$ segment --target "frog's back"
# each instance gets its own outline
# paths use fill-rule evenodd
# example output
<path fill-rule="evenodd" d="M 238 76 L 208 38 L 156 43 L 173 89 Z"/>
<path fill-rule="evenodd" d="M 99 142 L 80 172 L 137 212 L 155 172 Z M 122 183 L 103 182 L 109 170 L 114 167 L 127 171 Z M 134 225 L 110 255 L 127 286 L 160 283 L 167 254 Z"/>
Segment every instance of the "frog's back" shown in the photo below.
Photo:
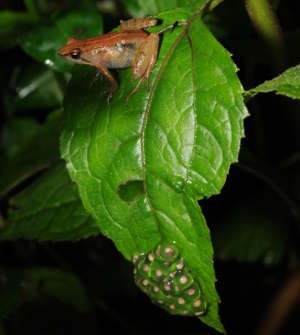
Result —
<path fill-rule="evenodd" d="M 101 61 L 106 67 L 111 69 L 122 68 L 126 68 L 131 66 L 134 55 L 136 51 L 139 47 L 142 41 L 148 36 L 145 32 L 141 31 L 128 31 L 126 32 L 112 33 L 105 35 L 99 36 L 98 44 L 99 42 L 99 48 L 95 51 L 101 60 Z"/>

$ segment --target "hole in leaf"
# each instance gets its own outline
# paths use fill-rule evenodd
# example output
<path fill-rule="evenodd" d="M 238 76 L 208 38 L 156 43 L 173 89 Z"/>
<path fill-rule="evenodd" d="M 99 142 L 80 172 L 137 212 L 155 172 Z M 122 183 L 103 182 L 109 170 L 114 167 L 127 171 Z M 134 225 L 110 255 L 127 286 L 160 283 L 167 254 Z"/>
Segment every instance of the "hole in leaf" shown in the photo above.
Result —
<path fill-rule="evenodd" d="M 131 202 L 132 201 L 136 198 L 144 193 L 144 191 L 143 182 L 140 180 L 129 180 L 119 185 L 119 187 L 118 192 L 121 199 L 127 202 Z"/>

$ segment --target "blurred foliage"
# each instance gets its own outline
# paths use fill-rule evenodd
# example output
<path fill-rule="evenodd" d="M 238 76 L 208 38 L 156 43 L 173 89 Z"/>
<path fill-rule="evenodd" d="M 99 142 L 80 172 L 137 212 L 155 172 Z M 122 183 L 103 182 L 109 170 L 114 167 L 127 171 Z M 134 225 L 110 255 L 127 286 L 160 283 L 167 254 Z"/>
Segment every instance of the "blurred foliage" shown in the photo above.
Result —
<path fill-rule="evenodd" d="M 15 1 L 3 0 L 0 4 L 0 68 L 1 84 L 0 119 L 1 123 L 0 146 L 1 163 L 0 168 L 0 240 L 0 334 L 77 334 L 113 331 L 124 334 L 154 333 L 193 334 L 217 334 L 213 330 L 201 324 L 195 319 L 170 316 L 155 306 L 133 285 L 132 266 L 119 255 L 110 241 L 98 235 L 99 225 L 88 213 L 83 205 L 76 185 L 71 181 L 59 152 L 59 137 L 64 125 L 63 101 L 73 66 L 57 56 L 57 51 L 70 37 L 83 38 L 107 32 L 118 25 L 120 19 L 153 15 L 179 7 L 196 8 L 205 1 L 181 0 L 121 0 L 117 1 L 33 0 Z M 299 267 L 300 247 L 300 183 L 299 164 L 300 160 L 299 67 L 300 60 L 299 25 L 300 6 L 298 2 L 274 0 L 270 2 L 277 13 L 284 42 L 284 71 L 279 67 L 274 54 L 255 30 L 242 1 L 233 0 L 223 2 L 203 19 L 208 28 L 230 52 L 239 69 L 239 78 L 246 89 L 245 96 L 251 116 L 245 121 L 245 135 L 239 162 L 232 167 L 221 194 L 200 202 L 211 232 L 215 253 L 215 260 L 222 321 L 230 334 L 252 334 L 267 306 L 287 276 Z M 137 180 L 117 189 L 123 201 L 132 202 L 143 194 L 141 183 Z M 292 310 L 288 320 L 277 334 L 296 334 L 299 324 Z M 81 82 L 89 97 L 103 83 L 97 79 L 96 84 Z M 117 77 L 130 86 L 128 72 L 124 71 Z M 183 57 L 178 67 L 183 72 L 187 65 Z M 66 241 L 53 243 L 44 240 Z M 82 240 L 74 243 L 69 240 Z"/>

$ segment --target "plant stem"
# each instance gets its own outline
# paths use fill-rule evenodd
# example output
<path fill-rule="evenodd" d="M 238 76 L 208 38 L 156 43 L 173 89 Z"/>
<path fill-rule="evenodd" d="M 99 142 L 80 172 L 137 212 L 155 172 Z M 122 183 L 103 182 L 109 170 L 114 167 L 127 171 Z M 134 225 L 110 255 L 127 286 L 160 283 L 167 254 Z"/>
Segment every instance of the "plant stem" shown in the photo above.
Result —
<path fill-rule="evenodd" d="M 211 11 L 221 3 L 225 0 L 212 0 L 208 7 L 209 11 Z"/>
<path fill-rule="evenodd" d="M 4 229 L 5 224 L 4 220 L 0 212 L 0 231 L 3 227 Z"/>
<path fill-rule="evenodd" d="M 277 293 L 273 301 L 269 307 L 260 325 L 255 334 L 258 335 L 273 335 L 277 334 L 281 325 L 289 318 L 291 311 L 300 300 L 300 270 L 297 271 L 289 276 L 281 289 Z"/>
<path fill-rule="evenodd" d="M 272 55 L 276 66 L 280 69 L 284 68 L 285 60 L 285 51 L 282 33 L 277 17 L 275 13 L 268 0 L 245 0 L 245 3 L 248 14 L 255 28 L 271 49 Z"/>
<path fill-rule="evenodd" d="M 256 177 L 264 182 L 276 195 L 286 204 L 290 211 L 290 213 L 294 220 L 297 222 L 298 226 L 300 225 L 300 214 L 298 208 L 298 204 L 292 199 L 291 198 L 283 188 L 279 185 L 270 177 L 261 171 L 260 171 L 253 167 L 246 165 L 243 164 L 239 162 L 237 165 L 237 167 L 246 172 Z"/>

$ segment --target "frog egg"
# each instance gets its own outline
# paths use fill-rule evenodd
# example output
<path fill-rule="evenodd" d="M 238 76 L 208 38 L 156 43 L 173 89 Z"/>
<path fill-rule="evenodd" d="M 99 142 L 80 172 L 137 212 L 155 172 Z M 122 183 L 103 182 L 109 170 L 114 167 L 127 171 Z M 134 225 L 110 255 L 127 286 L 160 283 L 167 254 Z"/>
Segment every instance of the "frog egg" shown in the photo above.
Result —
<path fill-rule="evenodd" d="M 181 289 L 179 290 L 184 290 L 191 286 L 193 283 L 194 282 L 192 276 L 186 271 L 177 271 L 173 279 L 173 281 L 174 285 L 179 287 Z"/>
<path fill-rule="evenodd" d="M 196 294 L 196 290 L 195 287 L 190 287 L 190 288 L 186 290 L 187 295 L 192 297 L 193 296 Z"/>
<path fill-rule="evenodd" d="M 174 303 L 173 303 L 169 305 L 169 307 L 171 311 L 175 311 L 176 307 Z"/>
<path fill-rule="evenodd" d="M 178 304 L 181 305 L 185 305 L 186 303 L 185 299 L 183 297 L 179 297 L 177 300 Z"/>
<path fill-rule="evenodd" d="M 184 268 L 184 264 L 182 260 L 176 264 L 176 269 L 178 270 L 182 270 Z"/>
<path fill-rule="evenodd" d="M 158 278 L 163 278 L 163 271 L 159 268 L 155 270 L 155 276 Z"/>
<path fill-rule="evenodd" d="M 195 307 L 196 308 L 201 306 L 201 300 L 199 299 L 195 300 L 193 303 L 193 307 Z"/>
<path fill-rule="evenodd" d="M 138 255 L 134 255 L 132 259 L 132 261 L 135 265 L 136 264 L 139 258 L 139 256 Z"/>
<path fill-rule="evenodd" d="M 172 291 L 171 290 L 171 284 L 169 282 L 165 282 L 163 286 L 165 291 L 168 292 Z"/>
<path fill-rule="evenodd" d="M 165 244 L 161 244 L 160 247 L 160 256 L 162 260 L 166 261 L 173 262 L 177 259 L 178 255 L 178 251 L 176 247 L 173 245 Z"/>
<path fill-rule="evenodd" d="M 194 315 L 195 314 L 197 316 L 202 315 L 206 312 L 207 308 L 207 303 L 201 300 L 202 299 L 198 299 L 193 302 Z"/>
<path fill-rule="evenodd" d="M 167 265 L 163 263 L 165 262 L 161 262 L 157 259 L 156 259 L 151 263 L 150 264 L 150 271 L 152 275 L 153 273 L 153 277 L 158 278 L 156 279 L 161 280 L 169 276 L 170 272 L 172 272 L 173 271 L 175 266 L 174 264 L 170 264 L 169 266 L 165 266 Z"/>
<path fill-rule="evenodd" d="M 160 287 L 158 286 L 154 286 L 153 289 L 154 293 L 156 293 L 160 292 Z"/>

